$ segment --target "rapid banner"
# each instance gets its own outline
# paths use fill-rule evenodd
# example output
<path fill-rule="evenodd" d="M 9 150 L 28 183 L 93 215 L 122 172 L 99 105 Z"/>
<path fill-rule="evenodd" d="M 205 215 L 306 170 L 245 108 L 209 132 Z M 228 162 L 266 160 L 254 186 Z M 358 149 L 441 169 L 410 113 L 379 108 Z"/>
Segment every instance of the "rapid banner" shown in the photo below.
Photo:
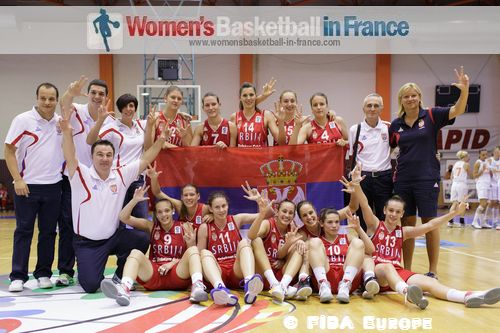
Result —
<path fill-rule="evenodd" d="M 0 15 L 0 38 L 2 42 L 1 54 L 84 54 L 95 53 L 140 54 L 496 54 L 500 53 L 500 7 L 420 7 L 334 6 L 330 7 L 308 6 L 176 6 L 170 5 L 161 7 L 147 6 L 88 7 L 64 6 L 59 7 L 45 6 L 30 7 L 3 6 Z"/>
<path fill-rule="evenodd" d="M 287 199 L 296 203 L 307 198 L 311 201 L 318 210 L 325 207 L 343 208 L 343 197 L 342 186 L 339 180 L 343 176 L 344 164 L 344 149 L 334 144 L 320 144 L 314 145 L 283 146 L 264 148 L 235 148 L 219 149 L 215 147 L 193 147 L 168 149 L 161 152 L 157 159 L 157 170 L 163 171 L 158 178 L 164 192 L 173 197 L 180 198 L 180 188 L 187 184 L 194 184 L 200 189 L 201 201 L 205 203 L 211 191 L 222 190 L 229 196 L 229 206 L 231 214 L 246 212 L 255 213 L 258 209 L 255 203 L 244 198 L 245 193 L 240 186 L 247 181 L 250 185 L 268 193 L 269 198 L 277 202 Z"/>
<path fill-rule="evenodd" d="M 438 150 L 442 150 L 444 152 L 456 152 L 460 150 L 465 150 L 469 152 L 485 149 L 491 152 L 496 146 L 500 145 L 500 129 L 496 126 L 458 127 L 453 127 L 450 126 L 443 128 L 438 136 Z"/>

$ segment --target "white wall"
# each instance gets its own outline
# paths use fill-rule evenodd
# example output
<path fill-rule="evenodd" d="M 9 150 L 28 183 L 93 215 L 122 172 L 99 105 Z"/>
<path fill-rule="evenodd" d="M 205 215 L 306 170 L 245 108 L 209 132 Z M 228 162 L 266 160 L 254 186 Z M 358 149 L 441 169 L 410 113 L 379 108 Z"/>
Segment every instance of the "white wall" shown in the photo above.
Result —
<path fill-rule="evenodd" d="M 298 93 L 299 103 L 303 104 L 305 114 L 310 112 L 308 101 L 312 93 L 319 91 L 326 93 L 329 98 L 330 107 L 345 118 L 349 126 L 362 119 L 361 105 L 364 97 L 375 89 L 375 55 L 260 55 L 255 57 L 255 83 L 259 90 L 271 76 L 277 79 L 276 94 L 263 104 L 264 108 L 271 109 L 280 92 L 285 89 L 292 89 Z M 500 87 L 500 56 L 474 55 L 393 55 L 392 60 L 391 107 L 394 114 L 397 109 L 397 91 L 401 85 L 409 81 L 417 82 L 422 87 L 425 105 L 434 105 L 434 87 L 438 84 L 449 84 L 455 80 L 453 69 L 463 64 L 473 83 L 482 84 L 481 99 L 481 112 L 477 114 L 465 114 L 457 120 L 456 126 L 500 126 L 500 119 L 496 105 Z M 0 138 L 3 142 L 13 117 L 19 113 L 30 109 L 35 101 L 35 87 L 43 81 L 49 81 L 55 84 L 62 93 L 70 82 L 79 78 L 82 73 L 91 78 L 98 76 L 98 57 L 94 55 L 77 56 L 73 55 L 0 55 L 0 100 L 3 101 L 0 126 Z M 239 71 L 239 55 L 201 55 L 196 58 L 196 83 L 202 85 L 202 93 L 213 91 L 221 97 L 223 113 L 226 117 L 238 109 Z M 143 76 L 143 57 L 138 55 L 114 55 L 115 97 L 125 92 L 136 93 L 136 84 L 142 84 Z M 3 145 L 0 146 L 0 157 L 3 157 Z"/>

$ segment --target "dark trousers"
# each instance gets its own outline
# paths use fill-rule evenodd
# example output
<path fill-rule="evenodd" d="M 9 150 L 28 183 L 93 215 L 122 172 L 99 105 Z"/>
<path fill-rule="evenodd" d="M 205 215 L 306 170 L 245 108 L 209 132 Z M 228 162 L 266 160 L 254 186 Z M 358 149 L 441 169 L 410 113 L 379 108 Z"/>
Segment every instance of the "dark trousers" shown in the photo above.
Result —
<path fill-rule="evenodd" d="M 374 213 L 380 220 L 384 219 L 383 209 L 386 202 L 393 194 L 392 170 L 388 170 L 378 173 L 362 172 L 362 174 L 365 178 L 361 183 L 361 187 L 368 200 L 369 205 L 371 206 Z M 366 231 L 367 227 L 362 215 L 361 209 L 359 209 L 357 214 L 360 218 L 361 227 Z"/>
<path fill-rule="evenodd" d="M 10 275 L 10 280 L 23 280 L 25 283 L 28 279 L 28 264 L 29 260 L 31 243 L 33 236 L 35 220 L 38 216 L 38 226 L 39 232 L 37 246 L 37 262 L 35 270 L 33 274 L 35 278 L 46 277 L 51 277 L 52 273 L 51 267 L 53 263 L 57 221 L 60 213 L 61 199 L 61 181 L 55 184 L 40 185 L 28 184 L 30 192 L 28 197 L 15 195 L 14 200 L 16 220 L 16 228 L 14 232 L 12 264 L 12 271 Z"/>
<path fill-rule="evenodd" d="M 85 292 L 92 293 L 96 291 L 100 286 L 100 282 L 104 279 L 104 271 L 109 255 L 117 255 L 117 266 L 116 275 L 121 278 L 125 262 L 132 249 L 137 249 L 145 253 L 149 244 L 144 244 L 143 231 L 132 229 L 127 229 L 120 227 L 109 239 L 99 240 L 91 240 L 75 234 L 73 239 L 75 252 L 77 260 L 78 280 Z"/>
<path fill-rule="evenodd" d="M 126 195 L 124 201 L 123 207 L 129 203 L 132 199 L 134 195 L 134 193 L 137 188 L 141 188 L 144 184 L 144 177 L 141 175 L 138 180 L 137 180 L 133 182 L 132 183 L 127 190 Z M 148 202 L 146 201 L 142 201 L 137 204 L 134 208 L 131 215 L 138 218 L 143 218 L 148 219 Z"/>
<path fill-rule="evenodd" d="M 60 274 L 67 274 L 72 277 L 74 276 L 75 253 L 73 247 L 73 226 L 71 204 L 71 189 L 68 177 L 63 175 L 62 185 L 62 189 L 61 212 L 58 221 L 59 236 L 58 251 L 58 269 Z"/>

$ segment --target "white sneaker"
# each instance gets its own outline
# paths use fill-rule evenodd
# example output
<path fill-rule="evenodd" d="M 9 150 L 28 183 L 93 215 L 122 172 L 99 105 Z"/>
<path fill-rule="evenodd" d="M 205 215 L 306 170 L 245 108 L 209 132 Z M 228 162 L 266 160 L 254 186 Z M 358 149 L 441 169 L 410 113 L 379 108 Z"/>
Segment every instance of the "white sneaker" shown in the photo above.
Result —
<path fill-rule="evenodd" d="M 49 277 L 41 277 L 37 279 L 38 283 L 38 287 L 42 289 L 48 289 L 53 288 L 53 284 Z"/>
<path fill-rule="evenodd" d="M 474 228 L 477 229 L 482 229 L 481 225 L 479 225 L 478 221 L 472 221 L 474 222 L 470 225 Z"/>
<path fill-rule="evenodd" d="M 293 286 L 289 286 L 286 288 L 285 295 L 285 299 L 290 299 L 294 298 L 297 292 L 297 288 Z"/>
<path fill-rule="evenodd" d="M 190 297 L 189 300 L 192 303 L 198 303 L 203 302 L 208 300 L 208 295 L 205 290 L 206 288 L 202 281 L 198 281 L 193 284 L 192 284 Z"/>
<path fill-rule="evenodd" d="M 238 297 L 235 295 L 231 294 L 229 290 L 223 286 L 219 285 L 217 288 L 212 289 L 210 293 L 213 301 L 216 305 L 231 306 L 235 306 L 238 302 Z"/>
<path fill-rule="evenodd" d="M 285 297 L 285 292 L 282 287 L 281 284 L 278 283 L 271 287 L 271 288 L 269 291 L 274 301 L 279 302 L 277 303 L 282 303 Z"/>
<path fill-rule="evenodd" d="M 421 309 L 425 309 L 428 305 L 428 303 L 429 303 L 427 299 L 423 297 L 423 292 L 421 288 L 416 285 L 412 285 L 408 286 L 406 294 L 405 293 L 406 300 L 416 305 Z"/>
<path fill-rule="evenodd" d="M 351 285 L 351 283 L 350 282 L 342 281 L 339 284 L 338 289 L 337 300 L 341 303 L 349 303 L 350 299 L 349 296 Z"/>
<path fill-rule="evenodd" d="M 486 222 L 483 223 L 479 226 L 483 229 L 492 229 L 492 226 Z"/>
<path fill-rule="evenodd" d="M 487 291 L 479 292 L 468 292 L 465 297 L 464 303 L 466 307 L 473 308 L 477 308 L 484 304 L 492 305 L 497 303 L 500 299 L 500 288 L 495 288 Z"/>
<path fill-rule="evenodd" d="M 320 286 L 319 291 L 320 302 L 323 303 L 328 303 L 333 299 L 333 295 L 331 291 L 331 287 L 329 282 L 327 281 L 323 281 Z"/>
<path fill-rule="evenodd" d="M 453 228 L 454 224 L 452 221 L 450 221 L 447 223 L 447 227 L 449 228 Z"/>
<path fill-rule="evenodd" d="M 500 230 L 500 224 L 499 222 L 496 226 L 496 230 Z"/>
<path fill-rule="evenodd" d="M 23 291 L 24 287 L 23 288 L 24 282 L 21 280 L 12 280 L 9 286 L 9 291 L 12 292 L 19 292 Z"/>
<path fill-rule="evenodd" d="M 125 287 L 121 284 L 117 284 L 110 279 L 103 279 L 101 282 L 100 287 L 105 296 L 109 298 L 115 299 L 118 304 L 122 306 L 128 306 L 130 303 L 130 291 Z"/>
<path fill-rule="evenodd" d="M 373 299 L 375 295 L 379 293 L 380 289 L 380 287 L 375 277 L 371 277 L 365 281 L 365 289 L 362 294 L 363 299 Z"/>
<path fill-rule="evenodd" d="M 264 286 L 262 278 L 259 274 L 254 274 L 249 280 L 244 283 L 244 292 L 245 290 L 244 300 L 246 304 L 252 304 L 256 301 L 258 293 L 262 292 Z"/>

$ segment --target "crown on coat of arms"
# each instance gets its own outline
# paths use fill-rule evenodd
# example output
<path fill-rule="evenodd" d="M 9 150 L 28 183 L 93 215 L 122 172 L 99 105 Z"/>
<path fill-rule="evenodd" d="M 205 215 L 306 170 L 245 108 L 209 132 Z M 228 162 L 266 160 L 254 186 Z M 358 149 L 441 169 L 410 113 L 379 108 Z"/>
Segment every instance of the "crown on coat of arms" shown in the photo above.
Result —
<path fill-rule="evenodd" d="M 301 163 L 291 160 L 282 158 L 284 156 L 279 156 L 277 160 L 272 160 L 264 164 L 260 168 L 261 174 L 265 177 L 268 186 L 273 185 L 279 186 L 282 185 L 291 185 L 296 183 L 297 178 L 303 167 Z"/>

